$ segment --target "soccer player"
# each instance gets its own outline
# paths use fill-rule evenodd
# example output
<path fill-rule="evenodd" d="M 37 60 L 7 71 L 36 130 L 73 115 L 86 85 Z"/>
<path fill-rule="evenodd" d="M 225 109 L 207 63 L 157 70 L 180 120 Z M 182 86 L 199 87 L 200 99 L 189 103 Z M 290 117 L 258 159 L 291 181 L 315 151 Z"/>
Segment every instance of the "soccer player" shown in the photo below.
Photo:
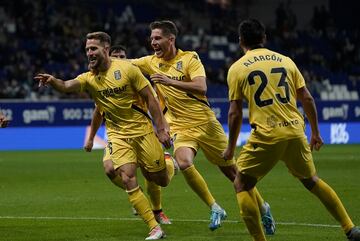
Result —
<path fill-rule="evenodd" d="M 171 224 L 170 220 L 165 214 L 162 210 L 161 201 L 161 187 L 157 185 L 153 182 L 149 182 L 146 178 L 144 181 L 145 187 L 149 196 L 151 205 L 156 219 L 158 223 L 163 224 Z M 84 146 L 85 151 L 91 152 L 94 142 L 94 138 L 98 129 L 103 121 L 102 115 L 98 107 L 95 106 L 91 123 L 89 135 Z M 109 158 L 103 158 L 103 164 L 105 173 L 111 181 L 117 186 L 123 189 L 125 189 L 120 176 L 116 174 L 110 155 Z M 110 57 L 122 59 L 126 59 L 126 48 L 122 45 L 113 45 L 110 49 Z M 165 155 L 165 159 L 172 158 L 170 154 L 166 152 Z M 137 211 L 133 208 L 134 215 L 137 215 Z"/>
<path fill-rule="evenodd" d="M 227 138 L 221 125 L 216 118 L 214 112 L 212 111 L 205 95 L 207 91 L 205 70 L 196 52 L 184 51 L 176 48 L 175 42 L 178 31 L 176 26 L 172 21 L 155 21 L 150 24 L 151 34 L 150 38 L 155 54 L 132 60 L 132 62 L 138 66 L 144 74 L 148 74 L 159 92 L 159 96 L 164 98 L 165 104 L 168 110 L 165 116 L 170 124 L 171 130 L 171 134 L 174 140 L 174 156 L 188 184 L 193 190 L 211 210 L 209 229 L 214 230 L 221 226 L 221 220 L 226 219 L 226 211 L 217 204 L 204 179 L 194 166 L 194 159 L 197 151 L 201 148 L 209 161 L 218 166 L 225 176 L 233 182 L 235 178 L 237 170 L 232 158 L 224 159 L 222 155 L 227 145 Z M 269 234 L 273 234 L 275 230 L 275 224 L 270 212 L 270 208 L 268 204 L 264 202 L 259 193 L 257 193 L 260 210 L 263 215 L 264 223 Z"/>
<path fill-rule="evenodd" d="M 0 112 L 0 128 L 4 128 L 8 126 L 9 122 L 9 121 L 4 114 Z"/>
<path fill-rule="evenodd" d="M 341 225 L 349 240 L 354 241 L 360 241 L 360 231 L 354 226 L 343 205 L 334 190 L 317 176 L 311 153 L 312 149 L 319 150 L 324 143 L 319 132 L 316 108 L 313 98 L 306 87 L 304 79 L 294 62 L 288 57 L 264 48 L 266 36 L 263 24 L 253 18 L 242 22 L 239 26 L 239 33 L 240 45 L 245 55 L 232 65 L 229 70 L 227 79 L 229 87 L 229 96 L 230 104 L 228 116 L 229 132 L 229 139 L 228 146 L 224 153 L 224 158 L 229 160 L 233 157 L 239 132 L 241 127 L 243 98 L 247 101 L 249 106 L 249 121 L 252 127 L 252 131 L 247 143 L 242 147 L 237 163 L 239 171 L 235 180 L 236 193 L 241 215 L 254 241 L 262 241 L 266 239 L 260 224 L 260 215 L 257 208 L 257 201 L 254 195 L 255 184 L 268 173 L 279 160 L 283 160 L 291 173 L 300 180 L 305 187 L 312 193 L 317 196 L 330 213 Z M 304 131 L 305 124 L 302 116 L 297 109 L 296 100 L 301 102 L 311 127 L 310 146 L 308 143 Z"/>
<path fill-rule="evenodd" d="M 161 186 L 167 186 L 174 173 L 174 165 L 171 161 L 165 161 L 160 141 L 167 149 L 171 146 L 171 139 L 169 133 L 169 127 L 164 117 L 149 81 L 141 74 L 140 70 L 129 62 L 120 59 L 110 58 L 109 53 L 111 42 L 110 36 L 104 32 L 95 32 L 87 34 L 85 48 L 90 70 L 70 80 L 64 81 L 46 73 L 41 73 L 35 76 L 40 86 L 49 85 L 61 92 L 88 91 L 104 116 L 108 138 L 108 144 L 103 158 L 111 157 L 115 169 L 126 189 L 130 202 L 144 222 L 148 225 L 150 232 L 146 240 L 154 240 L 162 238 L 165 234 L 156 220 L 152 211 L 148 200 L 137 183 L 136 174 L 137 165 L 139 166 L 145 178 Z M 156 127 L 156 136 L 150 120 L 142 108 L 140 100 L 144 100 L 150 112 Z"/>

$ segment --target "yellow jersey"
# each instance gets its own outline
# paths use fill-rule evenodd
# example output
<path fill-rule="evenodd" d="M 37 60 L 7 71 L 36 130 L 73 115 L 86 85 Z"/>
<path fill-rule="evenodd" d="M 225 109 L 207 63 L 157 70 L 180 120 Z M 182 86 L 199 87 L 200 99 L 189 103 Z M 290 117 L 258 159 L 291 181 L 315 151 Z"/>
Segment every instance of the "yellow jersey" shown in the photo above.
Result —
<path fill-rule="evenodd" d="M 170 124 L 171 130 L 177 130 L 197 126 L 208 122 L 212 120 L 216 120 L 215 114 L 211 109 L 206 96 L 204 95 L 190 93 L 173 87 L 159 84 L 156 84 L 156 88 L 159 92 L 159 96 L 163 97 L 168 110 L 165 115 L 165 117 Z M 138 66 L 143 73 L 149 75 L 157 73 L 165 75 L 170 78 L 179 81 L 189 82 L 196 77 L 206 77 L 204 66 L 201 62 L 197 53 L 190 51 L 183 51 L 179 49 L 176 55 L 172 60 L 168 61 L 159 58 L 155 55 L 151 55 L 136 59 L 131 60 L 131 62 Z"/>
<path fill-rule="evenodd" d="M 105 119 L 105 125 L 109 139 L 116 138 L 130 138 L 145 135 L 153 131 L 152 123 L 147 113 L 146 107 L 138 92 L 149 85 L 155 97 L 155 93 L 148 80 L 142 74 L 138 68 L 128 61 L 119 59 L 111 59 L 111 65 L 109 69 L 96 75 L 90 71 L 79 75 L 75 78 L 81 83 L 81 91 L 87 91 L 98 106 Z"/>
<path fill-rule="evenodd" d="M 248 103 L 249 109 L 249 121 L 252 128 L 252 132 L 249 141 L 265 142 L 268 143 L 305 136 L 304 129 L 305 125 L 303 117 L 297 109 L 297 97 L 296 90 L 305 86 L 305 81 L 299 70 L 293 61 L 289 58 L 276 52 L 271 51 L 265 48 L 251 50 L 246 52 L 246 54 L 232 65 L 229 70 L 227 79 L 229 88 L 229 100 L 238 100 L 244 97 Z"/>

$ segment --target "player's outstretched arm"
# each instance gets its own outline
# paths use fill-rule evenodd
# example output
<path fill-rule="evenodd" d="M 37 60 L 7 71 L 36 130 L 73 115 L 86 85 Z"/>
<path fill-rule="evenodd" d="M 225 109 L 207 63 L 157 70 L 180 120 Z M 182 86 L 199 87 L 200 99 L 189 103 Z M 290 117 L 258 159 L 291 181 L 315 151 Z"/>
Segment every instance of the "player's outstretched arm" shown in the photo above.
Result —
<path fill-rule="evenodd" d="M 6 116 L 1 113 L 0 114 L 0 128 L 4 128 L 8 126 L 9 122 L 9 121 L 6 117 Z"/>
<path fill-rule="evenodd" d="M 92 148 L 93 148 L 94 138 L 103 120 L 102 116 L 98 107 L 96 106 L 93 112 L 93 116 L 91 122 L 90 128 L 90 132 L 88 137 L 84 146 L 84 150 L 88 152 L 91 152 Z"/>
<path fill-rule="evenodd" d="M 159 84 L 172 86 L 178 89 L 195 94 L 198 94 L 205 95 L 207 91 L 206 78 L 202 76 L 199 76 L 194 78 L 189 82 L 174 80 L 162 74 L 157 73 L 150 76 L 151 80 L 155 83 Z"/>
<path fill-rule="evenodd" d="M 311 133 L 310 146 L 311 150 L 316 149 L 314 150 L 319 150 L 323 144 L 323 141 L 320 135 L 320 131 L 319 130 L 317 112 L 315 102 L 312 96 L 306 87 L 306 86 L 303 87 L 297 90 L 297 99 L 301 102 L 304 109 L 304 111 L 309 121 L 311 128 Z"/>
<path fill-rule="evenodd" d="M 157 136 L 159 140 L 164 146 L 166 148 L 170 148 L 171 146 L 171 140 L 169 132 L 169 126 L 164 117 L 160 108 L 158 100 L 155 97 L 150 89 L 153 87 L 147 86 L 140 91 L 140 94 L 145 101 L 148 107 L 153 120 L 156 127 Z"/>
<path fill-rule="evenodd" d="M 72 92 L 79 91 L 81 86 L 79 81 L 75 79 L 64 81 L 60 79 L 58 79 L 51 75 L 46 73 L 38 73 L 34 78 L 35 80 L 39 82 L 39 87 L 51 85 L 53 88 L 60 92 Z"/>
<path fill-rule="evenodd" d="M 233 158 L 236 146 L 237 141 L 241 126 L 242 122 L 242 101 L 241 99 L 239 100 L 234 100 L 230 101 L 230 104 L 228 114 L 228 119 L 229 135 L 228 146 L 223 153 L 224 159 L 229 160 Z"/>

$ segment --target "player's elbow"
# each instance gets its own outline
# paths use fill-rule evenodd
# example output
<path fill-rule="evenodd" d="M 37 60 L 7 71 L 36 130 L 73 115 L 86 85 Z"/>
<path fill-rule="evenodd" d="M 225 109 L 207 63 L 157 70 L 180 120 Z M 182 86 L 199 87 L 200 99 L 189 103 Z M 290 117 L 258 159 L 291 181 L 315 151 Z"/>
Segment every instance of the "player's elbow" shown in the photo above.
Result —
<path fill-rule="evenodd" d="M 313 104 L 314 102 L 314 98 L 310 95 L 306 95 L 304 96 L 300 99 L 301 101 L 304 105 L 309 104 Z"/>
<path fill-rule="evenodd" d="M 207 91 L 207 86 L 201 86 L 198 90 L 199 94 L 204 95 L 206 95 Z"/>
<path fill-rule="evenodd" d="M 229 110 L 228 115 L 228 119 L 231 120 L 238 120 L 242 118 L 242 113 L 234 110 Z"/>

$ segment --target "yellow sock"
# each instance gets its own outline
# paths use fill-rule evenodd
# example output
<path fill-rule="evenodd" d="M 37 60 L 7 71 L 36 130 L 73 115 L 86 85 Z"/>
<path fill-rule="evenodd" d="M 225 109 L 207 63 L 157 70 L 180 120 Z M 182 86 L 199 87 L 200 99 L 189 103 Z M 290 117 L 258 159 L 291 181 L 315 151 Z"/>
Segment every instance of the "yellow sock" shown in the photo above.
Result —
<path fill-rule="evenodd" d="M 345 233 L 346 233 L 351 230 L 354 226 L 354 225 L 352 221 L 348 215 L 341 201 L 334 190 L 326 183 L 320 179 L 319 179 L 315 186 L 312 188 L 311 192 L 316 195 L 331 214 L 341 225 Z"/>
<path fill-rule="evenodd" d="M 152 208 L 152 210 L 161 210 L 161 187 L 153 182 L 151 182 L 145 179 L 145 187 L 147 191 L 147 193 L 149 197 Z"/>
<path fill-rule="evenodd" d="M 164 159 L 165 158 L 166 167 L 168 175 L 169 180 L 171 180 L 175 173 L 173 160 L 172 159 L 170 156 L 165 155 Z"/>
<path fill-rule="evenodd" d="M 124 183 L 123 185 L 122 178 L 118 175 L 116 175 L 115 178 L 111 179 L 111 182 L 115 184 L 117 186 L 125 190 L 126 189 Z"/>
<path fill-rule="evenodd" d="M 255 195 L 255 194 L 252 189 L 251 191 L 246 191 L 240 192 L 236 194 L 237 198 L 237 200 L 240 210 L 240 215 L 244 221 L 246 225 L 248 230 L 254 241 L 266 241 L 266 240 L 260 221 L 260 213 L 258 207 L 257 201 Z"/>
<path fill-rule="evenodd" d="M 148 200 L 141 190 L 139 186 L 137 186 L 137 187 L 131 190 L 127 190 L 128 196 L 130 202 L 144 222 L 148 225 L 149 229 L 151 230 L 158 225 L 158 224 L 150 207 L 149 201 Z"/>
<path fill-rule="evenodd" d="M 210 207 L 211 207 L 211 205 L 215 203 L 215 200 L 211 194 L 205 181 L 201 175 L 196 169 L 194 165 L 193 165 L 182 171 L 183 174 L 186 180 L 189 185 L 198 196 Z"/>
<path fill-rule="evenodd" d="M 265 214 L 263 213 L 267 211 L 264 208 L 264 200 L 260 194 L 256 187 L 254 187 L 253 190 L 255 197 L 257 201 L 258 206 L 261 214 Z"/>

